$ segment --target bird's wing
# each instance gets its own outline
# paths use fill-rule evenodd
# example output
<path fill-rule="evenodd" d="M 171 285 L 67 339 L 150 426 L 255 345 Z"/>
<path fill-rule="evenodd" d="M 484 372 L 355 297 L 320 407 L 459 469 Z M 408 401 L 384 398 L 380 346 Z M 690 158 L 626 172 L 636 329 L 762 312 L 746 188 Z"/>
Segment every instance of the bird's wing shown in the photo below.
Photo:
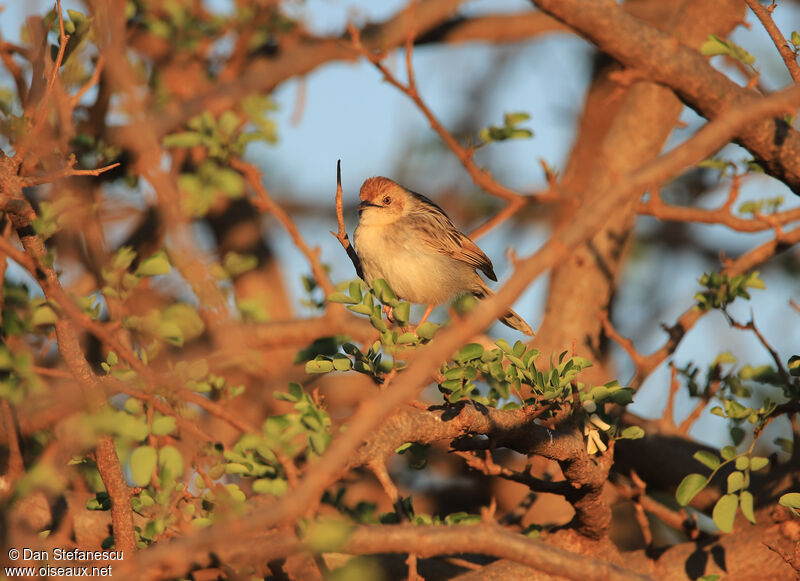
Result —
<path fill-rule="evenodd" d="M 409 223 L 420 232 L 419 239 L 427 246 L 435 251 L 453 258 L 482 271 L 490 280 L 497 281 L 491 261 L 475 243 L 465 235 L 460 232 L 440 207 L 426 197 L 419 194 L 413 193 L 427 207 L 416 215 L 409 216 Z"/>

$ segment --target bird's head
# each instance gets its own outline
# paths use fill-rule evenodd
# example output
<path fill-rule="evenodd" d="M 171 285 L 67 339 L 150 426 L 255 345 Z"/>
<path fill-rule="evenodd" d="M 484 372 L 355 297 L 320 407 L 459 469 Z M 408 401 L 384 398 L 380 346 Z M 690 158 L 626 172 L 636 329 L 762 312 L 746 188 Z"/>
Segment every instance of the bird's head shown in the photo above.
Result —
<path fill-rule="evenodd" d="M 410 204 L 413 200 L 411 194 L 404 188 L 390 179 L 383 177 L 373 177 L 367 179 L 363 184 L 360 191 L 359 217 L 361 222 L 373 225 L 388 224 L 394 222 L 402 217 L 408 212 Z"/>

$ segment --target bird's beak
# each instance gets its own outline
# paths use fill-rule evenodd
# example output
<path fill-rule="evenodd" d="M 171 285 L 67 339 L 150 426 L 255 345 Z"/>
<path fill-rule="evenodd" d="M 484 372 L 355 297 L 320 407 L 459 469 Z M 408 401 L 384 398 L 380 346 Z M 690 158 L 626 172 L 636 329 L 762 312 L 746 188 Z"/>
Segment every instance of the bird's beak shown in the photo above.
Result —
<path fill-rule="evenodd" d="M 361 211 L 368 207 L 381 207 L 376 204 L 374 204 L 366 200 L 363 200 L 359 205 L 359 211 Z"/>

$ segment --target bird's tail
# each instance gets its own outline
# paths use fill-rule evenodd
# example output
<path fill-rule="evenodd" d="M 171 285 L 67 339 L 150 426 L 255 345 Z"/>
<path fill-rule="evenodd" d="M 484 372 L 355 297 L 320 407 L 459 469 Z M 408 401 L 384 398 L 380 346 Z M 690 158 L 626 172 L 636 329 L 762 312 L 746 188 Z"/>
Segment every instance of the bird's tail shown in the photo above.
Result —
<path fill-rule="evenodd" d="M 514 311 L 510 309 L 506 313 L 498 318 L 498 320 L 507 326 L 529 336 L 533 336 L 534 333 L 530 326 Z M 480 286 L 473 290 L 472 293 L 477 299 L 485 298 L 494 295 L 494 292 L 480 279 Z"/>

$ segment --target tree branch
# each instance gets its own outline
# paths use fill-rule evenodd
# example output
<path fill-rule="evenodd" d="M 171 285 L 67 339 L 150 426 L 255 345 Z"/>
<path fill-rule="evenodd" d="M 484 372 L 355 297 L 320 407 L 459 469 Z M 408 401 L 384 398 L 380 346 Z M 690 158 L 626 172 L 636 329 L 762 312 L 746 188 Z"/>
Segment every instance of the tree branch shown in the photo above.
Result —
<path fill-rule="evenodd" d="M 620 6 L 600 0 L 532 0 L 539 8 L 570 26 L 598 46 L 602 50 L 629 68 L 643 72 L 648 80 L 664 84 L 672 89 L 688 104 L 699 113 L 710 120 L 724 113 L 730 115 L 743 107 L 752 105 L 762 100 L 761 95 L 737 85 L 711 66 L 701 54 L 677 41 L 674 37 L 642 22 L 624 11 Z M 737 142 L 749 150 L 769 174 L 784 182 L 800 196 L 800 134 L 789 126 L 783 119 L 773 117 L 784 108 L 779 106 L 778 110 L 765 111 L 767 117 L 739 126 L 734 134 Z M 659 181 L 654 174 L 651 184 Z"/>

